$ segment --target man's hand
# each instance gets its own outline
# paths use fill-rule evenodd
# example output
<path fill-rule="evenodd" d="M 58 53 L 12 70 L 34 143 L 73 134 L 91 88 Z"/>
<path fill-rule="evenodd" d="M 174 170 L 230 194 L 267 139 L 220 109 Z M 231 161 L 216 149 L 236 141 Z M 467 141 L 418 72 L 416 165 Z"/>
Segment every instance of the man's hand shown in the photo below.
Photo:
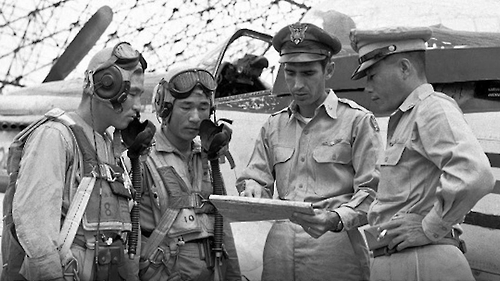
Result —
<path fill-rule="evenodd" d="M 128 149 L 127 154 L 129 158 L 138 158 L 139 156 L 148 154 L 149 150 L 152 145 L 153 139 L 156 129 L 154 124 L 148 120 L 141 122 L 137 119 L 134 119 L 127 128 L 121 131 L 122 140 L 127 148 Z"/>
<path fill-rule="evenodd" d="M 270 197 L 266 189 L 262 186 L 258 184 L 247 184 L 242 192 L 240 192 L 240 196 L 246 197 L 263 198 L 270 198 Z"/>
<path fill-rule="evenodd" d="M 392 239 L 388 246 L 389 249 L 396 247 L 397 251 L 400 251 L 406 248 L 419 246 L 426 245 L 432 243 L 432 242 L 425 234 L 423 230 L 421 221 L 413 221 L 402 219 L 395 219 L 388 222 L 379 225 L 381 231 L 387 230 L 384 236 L 395 235 L 397 236 Z"/>
<path fill-rule="evenodd" d="M 210 119 L 206 119 L 201 122 L 200 127 L 199 136 L 200 134 L 201 144 L 203 148 L 208 154 L 209 160 L 217 158 L 222 155 L 227 155 L 228 151 L 228 145 L 231 139 L 232 134 L 232 130 L 225 124 L 215 125 Z"/>
<path fill-rule="evenodd" d="M 336 228 L 338 224 L 340 219 L 339 215 L 335 212 L 327 210 L 323 208 L 314 208 L 315 215 L 311 215 L 295 212 L 290 219 L 291 222 L 301 225 L 306 232 L 314 238 L 318 238 L 327 232 Z"/>

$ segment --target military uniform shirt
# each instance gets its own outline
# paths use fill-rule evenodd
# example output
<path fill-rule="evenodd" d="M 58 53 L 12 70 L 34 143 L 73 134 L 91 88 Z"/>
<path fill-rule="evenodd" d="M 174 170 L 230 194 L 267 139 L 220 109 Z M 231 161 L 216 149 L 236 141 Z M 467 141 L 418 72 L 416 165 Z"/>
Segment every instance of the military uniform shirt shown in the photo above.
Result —
<path fill-rule="evenodd" d="M 431 84 L 424 84 L 413 91 L 389 120 L 387 145 L 385 153 L 378 163 L 381 167 L 381 178 L 376 199 L 370 209 L 368 216 L 370 224 L 374 225 L 386 222 L 398 214 L 413 213 L 425 216 L 422 223 L 424 232 L 429 239 L 436 241 L 445 236 L 455 224 L 462 222 L 463 218 L 479 199 L 492 190 L 494 181 L 489 163 L 478 141 L 467 124 L 459 107 L 452 98 L 442 93 L 435 92 Z"/>
<path fill-rule="evenodd" d="M 321 202 L 321 206 L 334 210 L 339 214 L 343 222 L 345 231 L 366 223 L 366 213 L 374 197 L 379 175 L 375 164 L 381 148 L 381 140 L 378 127 L 373 114 L 351 101 L 339 99 L 331 89 L 327 97 L 321 106 L 316 109 L 315 116 L 305 125 L 294 103 L 280 112 L 272 115 L 263 126 L 247 167 L 237 181 L 237 185 L 242 189 L 242 184 L 260 184 L 272 192 L 275 181 L 279 199 L 283 200 Z"/>

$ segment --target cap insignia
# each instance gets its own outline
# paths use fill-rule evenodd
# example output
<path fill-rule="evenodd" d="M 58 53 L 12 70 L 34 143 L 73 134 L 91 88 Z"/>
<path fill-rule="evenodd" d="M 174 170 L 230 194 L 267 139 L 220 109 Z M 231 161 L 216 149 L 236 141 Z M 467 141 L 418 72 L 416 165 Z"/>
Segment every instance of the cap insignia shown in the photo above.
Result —
<path fill-rule="evenodd" d="M 290 32 L 290 39 L 293 43 L 298 44 L 302 42 L 304 40 L 305 36 L 305 31 L 307 30 L 308 26 L 304 24 L 298 23 L 297 24 L 293 24 L 289 26 Z"/>

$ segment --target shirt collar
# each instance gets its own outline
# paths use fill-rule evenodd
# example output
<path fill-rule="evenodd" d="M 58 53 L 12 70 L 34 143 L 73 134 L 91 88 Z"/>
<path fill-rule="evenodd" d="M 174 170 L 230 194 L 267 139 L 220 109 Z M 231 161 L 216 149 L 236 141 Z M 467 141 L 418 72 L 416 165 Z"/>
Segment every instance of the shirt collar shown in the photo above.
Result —
<path fill-rule="evenodd" d="M 170 152 L 170 153 L 176 150 L 177 150 L 166 137 L 164 133 L 160 131 L 159 133 L 155 135 L 155 147 L 157 151 L 164 152 Z"/>
<path fill-rule="evenodd" d="M 176 147 L 168 140 L 164 133 L 160 131 L 158 134 L 155 134 L 155 146 L 156 150 L 160 152 L 173 153 L 180 153 Z M 191 144 L 193 153 L 201 152 L 201 142 L 200 142 L 198 137 L 193 140 Z"/>
<path fill-rule="evenodd" d="M 318 112 L 321 108 L 325 108 L 326 114 L 332 118 L 332 119 L 336 119 L 337 117 L 337 109 L 339 100 L 338 98 L 332 89 L 328 89 L 328 94 L 326 98 L 323 102 L 315 111 L 315 117 L 318 113 Z M 292 102 L 287 109 L 289 116 L 290 120 L 293 117 L 297 118 L 297 114 L 299 114 L 297 111 L 298 107 L 294 100 Z"/>
<path fill-rule="evenodd" d="M 434 92 L 433 86 L 430 84 L 426 83 L 421 85 L 412 91 L 410 94 L 400 106 L 401 107 L 397 108 L 403 112 L 405 112 L 411 109 L 420 101 L 424 99 L 432 93 Z"/>

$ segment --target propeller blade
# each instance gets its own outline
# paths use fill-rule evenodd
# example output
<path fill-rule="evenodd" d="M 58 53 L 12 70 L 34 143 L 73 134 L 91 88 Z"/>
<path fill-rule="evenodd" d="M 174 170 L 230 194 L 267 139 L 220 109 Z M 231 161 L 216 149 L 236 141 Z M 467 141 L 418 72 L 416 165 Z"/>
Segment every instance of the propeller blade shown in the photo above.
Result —
<path fill-rule="evenodd" d="M 62 80 L 74 69 L 87 54 L 89 52 L 112 21 L 113 15 L 112 9 L 108 6 L 103 6 L 94 14 L 78 33 L 63 53 L 57 60 L 46 77 L 43 82 L 48 82 Z"/>

